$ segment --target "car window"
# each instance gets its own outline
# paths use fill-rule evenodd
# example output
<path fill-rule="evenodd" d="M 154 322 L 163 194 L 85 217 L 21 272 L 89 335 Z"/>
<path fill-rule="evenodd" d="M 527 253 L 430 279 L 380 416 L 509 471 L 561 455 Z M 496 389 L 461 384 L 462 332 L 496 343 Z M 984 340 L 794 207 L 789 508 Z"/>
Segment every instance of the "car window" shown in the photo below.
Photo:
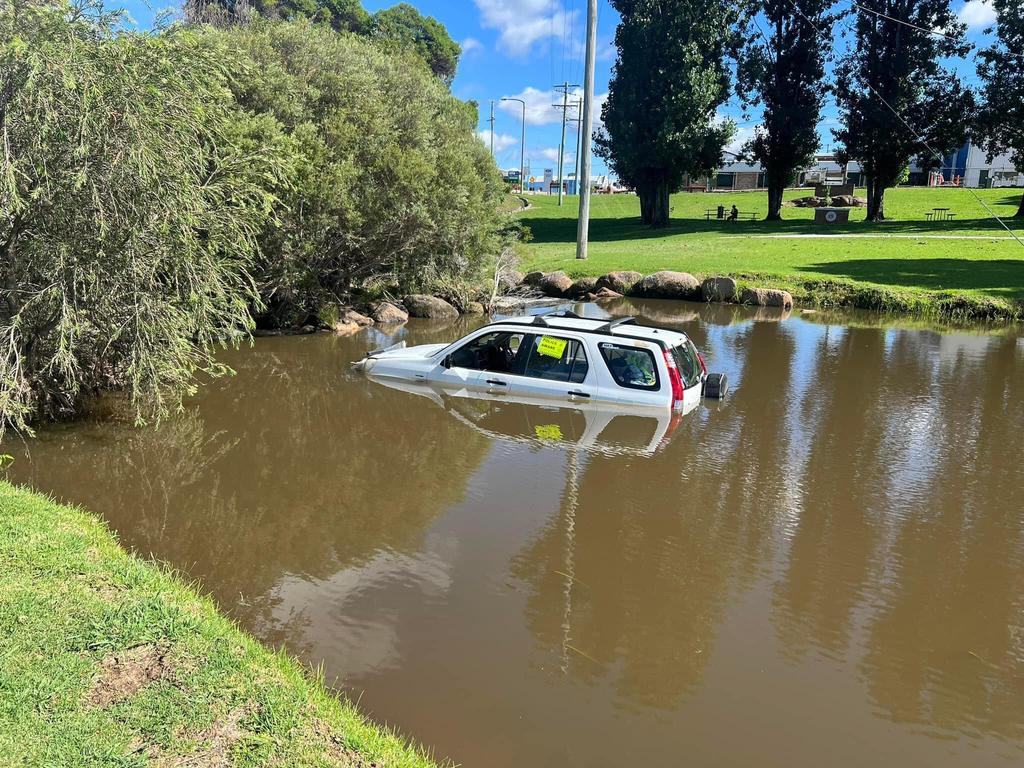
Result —
<path fill-rule="evenodd" d="M 515 369 L 515 365 L 525 334 L 505 332 L 492 332 L 474 339 L 453 352 L 449 357 L 451 366 L 475 370 L 481 370 L 502 373 L 512 373 Z"/>
<path fill-rule="evenodd" d="M 645 349 L 602 342 L 599 346 L 602 355 L 616 383 L 621 386 L 634 389 L 655 390 L 659 389 L 658 373 L 654 356 L 649 350 Z"/>
<path fill-rule="evenodd" d="M 689 342 L 683 342 L 682 344 L 672 349 L 673 358 L 682 378 L 684 388 L 689 388 L 699 383 L 701 372 L 701 367 L 693 347 Z"/>
<path fill-rule="evenodd" d="M 576 383 L 581 383 L 585 380 L 589 366 L 583 346 L 579 341 L 554 336 L 541 335 L 534 336 L 528 346 L 529 352 L 522 375 L 543 379 Z"/>

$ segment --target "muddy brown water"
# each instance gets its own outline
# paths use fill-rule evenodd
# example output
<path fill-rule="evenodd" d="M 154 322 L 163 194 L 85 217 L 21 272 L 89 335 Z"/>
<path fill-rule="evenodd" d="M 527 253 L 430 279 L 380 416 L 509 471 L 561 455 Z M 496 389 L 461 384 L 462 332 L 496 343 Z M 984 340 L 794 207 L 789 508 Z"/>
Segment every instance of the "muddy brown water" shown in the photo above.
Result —
<path fill-rule="evenodd" d="M 7 444 L 17 459 L 7 475 L 102 514 L 129 547 L 185 569 L 251 632 L 318 665 L 376 718 L 466 766 L 865 766 L 1022 765 L 1024 756 L 1024 339 L 1014 331 L 991 333 L 884 327 L 814 314 L 785 319 L 733 309 L 650 302 L 609 308 L 685 329 L 734 389 L 725 403 L 707 403 L 670 426 L 638 416 L 599 423 L 581 412 L 422 396 L 380 386 L 348 371 L 347 362 L 390 339 L 374 330 L 347 339 L 326 336 L 259 339 L 254 347 L 224 354 L 238 375 L 206 386 L 183 414 L 155 430 L 88 422 L 46 430 L 27 446 Z M 453 339 L 471 326 L 418 323 L 397 333 L 411 343 Z"/>

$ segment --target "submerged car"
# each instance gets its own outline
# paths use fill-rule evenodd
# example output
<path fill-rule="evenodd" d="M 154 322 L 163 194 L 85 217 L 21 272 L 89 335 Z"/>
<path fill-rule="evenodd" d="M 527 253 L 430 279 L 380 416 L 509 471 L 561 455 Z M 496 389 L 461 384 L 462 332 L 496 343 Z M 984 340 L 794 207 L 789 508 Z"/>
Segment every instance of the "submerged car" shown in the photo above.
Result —
<path fill-rule="evenodd" d="M 632 317 L 605 320 L 582 318 L 569 311 L 556 314 L 518 317 L 494 321 L 452 343 L 392 347 L 372 352 L 354 366 L 375 378 L 427 384 L 489 394 L 574 403 L 602 403 L 688 410 L 703 397 L 724 397 L 727 386 L 724 374 L 708 374 L 704 359 L 684 332 L 638 325 Z"/>

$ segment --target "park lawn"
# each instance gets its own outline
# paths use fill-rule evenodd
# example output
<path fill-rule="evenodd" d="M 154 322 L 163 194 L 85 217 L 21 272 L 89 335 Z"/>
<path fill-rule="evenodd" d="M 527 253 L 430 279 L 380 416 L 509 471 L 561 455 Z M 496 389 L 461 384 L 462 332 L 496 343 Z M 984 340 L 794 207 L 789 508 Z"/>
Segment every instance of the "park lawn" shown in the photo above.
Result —
<path fill-rule="evenodd" d="M 814 303 L 829 303 L 824 286 L 838 283 L 849 295 L 849 287 L 868 286 L 903 295 L 909 305 L 924 307 L 935 297 L 965 296 L 977 300 L 995 299 L 1008 307 L 1024 299 L 1024 250 L 974 196 L 975 194 L 1024 239 L 1024 224 L 1011 218 L 1016 211 L 1022 190 L 986 190 L 897 188 L 886 193 L 886 211 L 891 220 L 879 223 L 864 222 L 865 210 L 853 208 L 849 225 L 827 227 L 813 224 L 813 209 L 783 208 L 783 222 L 705 220 L 705 211 L 721 205 L 764 215 L 767 205 L 765 192 L 683 193 L 673 195 L 670 227 L 654 231 L 639 224 L 639 200 L 633 195 L 593 196 L 589 260 L 575 260 L 577 198 L 568 196 L 559 208 L 556 197 L 529 195 L 532 207 L 520 215 L 534 237 L 524 248 L 523 270 L 564 271 L 575 277 L 628 269 L 646 273 L 670 268 L 699 275 L 732 275 L 752 284 L 770 284 L 791 289 L 796 297 Z M 927 221 L 924 214 L 939 206 L 956 213 L 955 221 L 936 223 Z M 788 190 L 785 199 L 808 195 L 809 190 Z M 824 234 L 842 237 L 797 237 Z"/>
<path fill-rule="evenodd" d="M 174 575 L 123 550 L 98 518 L 0 480 L 0 713 L 0 764 L 26 766 L 296 766 L 434 766 L 423 753 L 368 721 L 351 704 L 332 695 L 322 682 L 289 657 L 266 648 L 219 613 L 213 604 Z"/>

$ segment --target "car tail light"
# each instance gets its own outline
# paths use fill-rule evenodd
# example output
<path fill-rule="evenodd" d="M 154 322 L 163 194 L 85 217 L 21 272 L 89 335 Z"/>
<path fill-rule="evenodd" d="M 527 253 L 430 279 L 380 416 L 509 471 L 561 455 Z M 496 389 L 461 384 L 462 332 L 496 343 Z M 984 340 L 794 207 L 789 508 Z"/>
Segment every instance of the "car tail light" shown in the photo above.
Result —
<path fill-rule="evenodd" d="M 681 375 L 669 350 L 664 350 L 663 353 L 668 370 L 672 393 L 673 404 L 683 401 L 684 396 L 684 390 Z"/>

